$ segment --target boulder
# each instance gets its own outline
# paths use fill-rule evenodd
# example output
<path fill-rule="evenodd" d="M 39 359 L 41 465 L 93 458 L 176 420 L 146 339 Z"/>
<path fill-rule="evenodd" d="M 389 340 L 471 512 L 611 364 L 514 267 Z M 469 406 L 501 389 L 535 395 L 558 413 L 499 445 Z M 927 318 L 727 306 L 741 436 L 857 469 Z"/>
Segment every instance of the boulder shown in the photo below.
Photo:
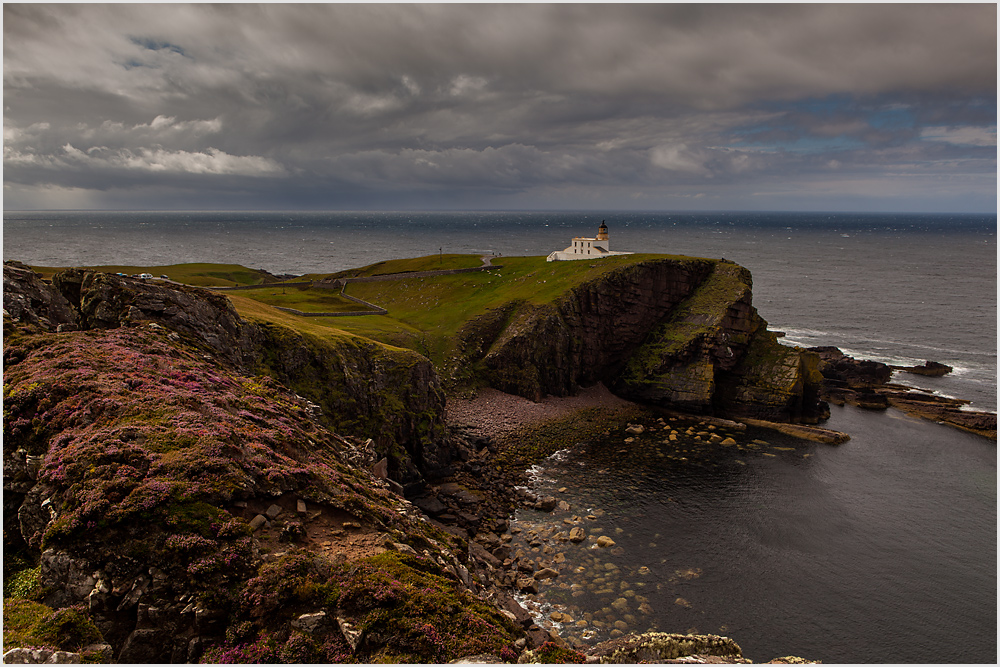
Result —
<path fill-rule="evenodd" d="M 939 377 L 949 373 L 954 369 L 952 367 L 935 361 L 927 360 L 922 366 L 891 366 L 895 370 L 901 370 L 905 372 L 926 376 Z"/>
<path fill-rule="evenodd" d="M 300 615 L 290 623 L 293 627 L 302 631 L 311 634 L 315 633 L 326 625 L 327 615 L 325 611 L 321 610 L 313 613 L 305 613 Z"/>
<path fill-rule="evenodd" d="M 82 662 L 80 653 L 62 651 L 45 648 L 15 648 L 3 653 L 3 664 L 77 664 Z"/>
<path fill-rule="evenodd" d="M 413 504 L 417 506 L 423 512 L 431 516 L 437 516 L 445 512 L 447 508 L 436 496 L 421 496 L 412 500 Z"/>
<path fill-rule="evenodd" d="M 117 659 L 117 663 L 159 663 L 166 662 L 170 656 L 169 650 L 164 653 L 168 645 L 168 634 L 164 629 L 156 628 L 138 629 L 130 634 L 123 647 Z"/>
<path fill-rule="evenodd" d="M 537 594 L 539 590 L 537 582 L 534 578 L 526 577 L 519 577 L 517 580 L 517 585 L 518 589 L 525 593 Z"/>
<path fill-rule="evenodd" d="M 35 324 L 51 331 L 63 330 L 76 328 L 78 321 L 77 315 L 70 303 L 57 288 L 46 283 L 27 266 L 18 262 L 4 262 L 4 292 L 3 307 L 7 314 L 16 321 L 23 321 Z"/>
<path fill-rule="evenodd" d="M 557 507 L 558 503 L 557 499 L 552 496 L 546 496 L 541 498 L 535 503 L 534 507 L 540 511 L 549 512 L 553 511 Z"/>

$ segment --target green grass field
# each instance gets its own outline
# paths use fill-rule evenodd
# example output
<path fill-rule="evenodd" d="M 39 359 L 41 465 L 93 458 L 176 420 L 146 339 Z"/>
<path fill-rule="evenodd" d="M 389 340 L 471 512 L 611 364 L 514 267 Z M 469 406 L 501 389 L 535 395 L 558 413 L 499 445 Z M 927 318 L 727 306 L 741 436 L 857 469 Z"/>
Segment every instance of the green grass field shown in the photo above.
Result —
<path fill-rule="evenodd" d="M 364 306 L 343 298 L 339 294 L 339 290 L 321 289 L 315 289 L 294 286 L 284 287 L 279 283 L 258 289 L 240 290 L 238 295 L 269 305 L 290 308 L 305 312 L 352 312 L 367 310 Z"/>

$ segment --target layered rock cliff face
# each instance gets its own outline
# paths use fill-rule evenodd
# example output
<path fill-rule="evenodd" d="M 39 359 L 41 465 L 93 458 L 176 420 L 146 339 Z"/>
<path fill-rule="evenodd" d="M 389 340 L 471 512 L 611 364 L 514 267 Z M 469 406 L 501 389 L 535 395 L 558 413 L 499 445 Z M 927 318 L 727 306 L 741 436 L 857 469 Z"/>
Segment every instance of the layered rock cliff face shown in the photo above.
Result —
<path fill-rule="evenodd" d="M 360 337 L 346 336 L 333 343 L 273 324 L 255 323 L 254 327 L 258 353 L 254 365 L 319 405 L 326 421 L 338 432 L 371 438 L 379 456 L 388 459 L 390 477 L 405 485 L 418 484 L 424 476 L 438 477 L 448 474 L 457 451 L 447 435 L 443 417 L 445 396 L 434 368 L 426 358 L 412 351 L 382 344 Z"/>
<path fill-rule="evenodd" d="M 776 420 L 814 422 L 825 415 L 825 405 L 818 400 L 819 383 L 818 358 L 814 354 L 780 345 L 752 306 L 751 275 L 745 268 L 724 261 L 663 259 L 632 264 L 573 289 L 554 304 L 541 306 L 513 302 L 469 323 L 460 333 L 463 353 L 469 363 L 481 362 L 492 387 L 538 400 L 546 394 L 564 395 L 602 380 L 618 395 L 643 402 L 701 413 Z"/>

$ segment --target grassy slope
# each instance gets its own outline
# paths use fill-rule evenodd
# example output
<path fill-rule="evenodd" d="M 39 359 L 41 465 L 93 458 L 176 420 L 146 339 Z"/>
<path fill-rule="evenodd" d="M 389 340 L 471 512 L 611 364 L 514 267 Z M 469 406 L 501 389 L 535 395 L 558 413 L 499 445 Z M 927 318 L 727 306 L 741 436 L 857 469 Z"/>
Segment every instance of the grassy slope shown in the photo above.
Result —
<path fill-rule="evenodd" d="M 301 333 L 308 334 L 329 341 L 357 338 L 357 334 L 347 330 L 343 325 L 349 321 L 360 320 L 385 320 L 385 330 L 397 331 L 404 330 L 412 334 L 420 333 L 414 329 L 402 326 L 385 317 L 371 316 L 345 318 L 331 317 L 314 317 L 306 318 L 281 311 L 246 296 L 246 292 L 234 292 L 226 294 L 240 315 L 246 319 L 262 321 L 287 327 Z M 379 329 L 376 325 L 371 329 Z"/>
<path fill-rule="evenodd" d="M 338 290 L 322 289 L 310 289 L 306 287 L 281 287 L 277 285 L 272 285 L 264 288 L 251 290 L 240 290 L 239 295 L 269 305 L 290 308 L 306 312 L 351 312 L 367 310 L 364 306 L 341 297 Z"/>

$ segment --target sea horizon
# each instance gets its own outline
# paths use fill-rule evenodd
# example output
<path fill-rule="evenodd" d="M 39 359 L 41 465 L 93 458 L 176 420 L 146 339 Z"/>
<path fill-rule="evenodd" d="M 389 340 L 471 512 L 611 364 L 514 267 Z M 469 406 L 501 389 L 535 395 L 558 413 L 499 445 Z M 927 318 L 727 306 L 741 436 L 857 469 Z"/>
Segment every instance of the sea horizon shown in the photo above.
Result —
<path fill-rule="evenodd" d="M 604 212 L 629 213 L 682 214 L 733 214 L 746 213 L 769 214 L 891 215 L 961 216 L 997 216 L 997 211 L 917 210 L 835 209 L 777 209 L 759 208 L 679 209 L 647 208 L 444 208 L 439 207 L 419 208 L 413 207 L 391 208 L 247 208 L 226 207 L 222 208 L 65 208 L 3 209 L 3 214 L 14 213 L 231 213 L 257 212 L 262 213 L 487 213 L 599 213 Z"/>

